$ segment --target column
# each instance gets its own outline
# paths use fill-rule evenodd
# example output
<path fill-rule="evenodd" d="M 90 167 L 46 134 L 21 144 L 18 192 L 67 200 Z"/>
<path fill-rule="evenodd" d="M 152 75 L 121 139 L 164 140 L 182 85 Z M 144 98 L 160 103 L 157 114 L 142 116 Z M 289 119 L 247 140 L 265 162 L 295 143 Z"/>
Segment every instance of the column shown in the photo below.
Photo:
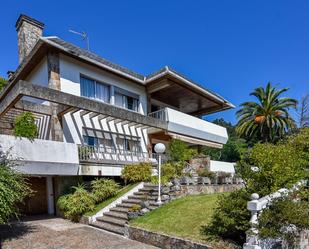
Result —
<path fill-rule="evenodd" d="M 46 179 L 47 193 L 47 197 L 48 213 L 50 215 L 54 215 L 54 199 L 53 182 L 53 177 L 51 176 L 47 176 Z"/>

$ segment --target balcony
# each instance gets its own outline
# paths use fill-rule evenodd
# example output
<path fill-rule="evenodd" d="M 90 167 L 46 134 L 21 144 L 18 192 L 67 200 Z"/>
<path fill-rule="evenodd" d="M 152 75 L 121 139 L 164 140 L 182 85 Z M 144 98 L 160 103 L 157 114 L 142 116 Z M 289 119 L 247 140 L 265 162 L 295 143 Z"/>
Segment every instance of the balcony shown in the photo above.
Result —
<path fill-rule="evenodd" d="M 148 114 L 148 116 L 167 122 L 167 130 L 168 134 L 175 138 L 189 142 L 206 145 L 208 146 L 221 148 L 223 144 L 227 142 L 228 137 L 227 133 L 226 128 L 220 126 L 206 121 L 202 119 L 180 112 L 170 108 L 165 108 L 158 111 L 154 112 Z"/>
<path fill-rule="evenodd" d="M 31 141 L 25 138 L 17 138 L 13 136 L 5 135 L 0 135 L 0 145 L 2 150 L 8 153 L 10 158 L 15 161 L 16 167 L 17 170 L 27 174 L 36 175 L 77 175 L 79 168 L 78 150 L 76 144 L 45 140 L 37 139 Z"/>
<path fill-rule="evenodd" d="M 106 148 L 98 146 L 78 145 L 79 160 L 81 164 L 113 164 L 122 165 L 135 163 L 142 162 L 146 162 L 154 164 L 158 163 L 157 162 L 155 154 L 146 152 L 136 151 L 130 151 L 112 148 Z"/>

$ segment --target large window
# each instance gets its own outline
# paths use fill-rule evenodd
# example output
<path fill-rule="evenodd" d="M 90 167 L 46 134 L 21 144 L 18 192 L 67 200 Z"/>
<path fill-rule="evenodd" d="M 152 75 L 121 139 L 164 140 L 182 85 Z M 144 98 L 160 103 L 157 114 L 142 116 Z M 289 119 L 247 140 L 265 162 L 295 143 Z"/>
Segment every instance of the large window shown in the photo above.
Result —
<path fill-rule="evenodd" d="M 80 79 L 81 96 L 82 96 L 103 101 L 104 102 L 109 103 L 110 101 L 110 87 L 107 85 L 102 83 L 88 78 L 83 76 L 81 76 Z"/>

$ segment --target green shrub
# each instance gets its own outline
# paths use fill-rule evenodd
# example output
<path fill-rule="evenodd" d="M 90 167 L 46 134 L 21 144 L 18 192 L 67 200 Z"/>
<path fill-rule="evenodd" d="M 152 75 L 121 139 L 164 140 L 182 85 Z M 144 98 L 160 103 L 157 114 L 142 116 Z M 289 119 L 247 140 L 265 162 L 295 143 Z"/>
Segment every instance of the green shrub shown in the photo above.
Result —
<path fill-rule="evenodd" d="M 151 164 L 147 163 L 140 163 L 138 164 L 126 165 L 122 171 L 122 175 L 121 176 L 126 182 L 130 182 L 134 183 L 135 182 L 150 181 L 151 179 L 152 172 L 152 168 Z"/>
<path fill-rule="evenodd" d="M 177 162 L 181 162 L 186 161 L 191 159 L 198 154 L 196 149 L 192 149 L 188 147 L 188 145 L 184 142 L 180 140 L 176 139 L 172 139 L 170 143 L 170 147 L 169 148 L 170 154 L 172 161 Z"/>
<path fill-rule="evenodd" d="M 161 184 L 163 185 L 167 184 L 170 180 L 167 176 L 161 176 Z M 156 184 L 160 183 L 159 182 L 158 176 L 152 176 L 151 179 L 151 183 Z"/>
<path fill-rule="evenodd" d="M 227 240 L 232 240 L 241 245 L 244 243 L 246 235 L 245 232 L 250 228 L 249 221 L 251 216 L 249 211 L 247 209 L 247 203 L 250 199 L 250 195 L 244 190 L 238 190 L 225 195 L 220 196 L 217 203 L 217 207 L 212 217 L 210 224 L 202 227 L 201 231 L 205 236 L 216 238 L 220 237 Z"/>
<path fill-rule="evenodd" d="M 302 200 L 295 201 L 293 197 L 290 196 L 275 200 L 274 200 L 270 206 L 262 212 L 259 218 L 259 224 L 260 236 L 264 238 L 270 237 L 273 238 L 283 238 L 290 243 L 292 249 L 298 233 L 302 230 L 309 229 L 309 204 L 308 200 L 300 199 Z M 307 192 L 306 194 L 308 197 L 308 189 L 304 191 L 301 191 L 302 193 Z M 293 226 L 294 229 L 287 229 L 285 228 Z"/>
<path fill-rule="evenodd" d="M 38 132 L 37 127 L 35 123 L 35 118 L 33 114 L 29 112 L 25 112 L 16 117 L 16 118 L 14 121 L 14 134 L 15 136 L 29 138 L 27 139 L 33 140 L 38 137 Z"/>
<path fill-rule="evenodd" d="M 15 171 L 10 167 L 9 163 L 5 161 L 1 161 L 3 159 L 1 151 L 0 151 L 0 224 L 5 224 L 11 218 L 17 218 L 19 214 L 19 209 L 18 211 L 17 204 L 21 204 L 25 197 L 31 195 L 31 190 L 24 177 L 20 174 Z"/>
<path fill-rule="evenodd" d="M 258 144 L 254 146 L 242 160 L 237 163 L 236 170 L 241 177 L 246 183 L 247 190 L 252 193 L 255 192 L 262 196 L 264 196 L 276 191 L 281 188 L 290 187 L 298 181 L 304 178 L 308 172 L 304 171 L 304 167 L 302 163 L 301 154 L 301 150 L 297 149 L 297 146 L 294 148 L 287 143 L 279 143 L 275 145 L 266 143 L 264 144 Z M 257 167 L 256 171 L 252 171 L 252 167 Z"/>
<path fill-rule="evenodd" d="M 76 187 L 72 187 L 73 190 L 74 188 L 74 193 L 70 194 L 66 194 L 58 198 L 57 205 L 59 208 L 63 213 L 65 218 L 69 219 L 75 222 L 78 222 L 83 214 L 94 209 L 95 205 L 94 200 L 91 194 L 87 191 L 83 185 L 80 185 Z"/>
<path fill-rule="evenodd" d="M 177 171 L 175 165 L 171 163 L 166 163 L 162 165 L 161 172 L 162 176 L 165 176 L 168 180 L 169 178 L 169 180 L 174 178 L 177 177 Z"/>
<path fill-rule="evenodd" d="M 211 171 L 206 168 L 200 168 L 202 169 L 198 169 L 197 172 L 198 176 L 203 177 L 207 177 L 211 180 L 215 180 L 217 176 L 216 173 Z"/>
<path fill-rule="evenodd" d="M 250 214 L 246 206 L 249 196 L 253 193 L 258 193 L 261 197 L 274 192 L 281 188 L 288 188 L 301 179 L 308 177 L 308 166 L 309 144 L 309 128 L 306 128 L 282 141 L 278 142 L 276 145 L 272 144 L 257 144 L 249 151 L 244 156 L 239 163 L 237 163 L 236 169 L 237 175 L 243 179 L 245 183 L 245 189 L 237 191 L 221 199 L 209 226 L 202 228 L 205 234 L 233 240 L 242 244 L 245 238 L 245 233 L 249 227 Z M 278 230 L 272 231 L 275 235 L 284 223 L 284 221 L 294 221 L 284 213 L 278 213 L 278 218 L 270 219 L 269 211 L 265 215 L 265 221 L 270 220 L 269 223 L 261 223 L 261 230 L 264 226 L 266 232 L 271 233 L 267 230 L 272 222 L 279 224 L 274 227 Z M 300 214 L 294 209 L 300 209 L 308 215 L 308 209 L 305 204 L 294 204 L 286 202 L 282 202 L 280 207 L 287 212 L 292 209 L 296 214 L 292 216 L 300 217 Z M 297 194 L 304 199 L 308 198 L 308 193 L 301 192 Z M 276 205 L 273 209 L 277 209 Z"/>
<path fill-rule="evenodd" d="M 141 210 L 141 206 L 137 204 L 133 204 L 135 205 L 132 205 L 132 207 L 128 209 L 128 212 L 137 212 Z"/>
<path fill-rule="evenodd" d="M 96 203 L 99 203 L 107 199 L 116 195 L 118 190 L 119 190 L 119 184 L 117 184 L 114 180 L 110 179 L 105 179 L 101 178 L 103 179 L 96 179 L 91 182 L 92 192 L 92 194 Z"/>

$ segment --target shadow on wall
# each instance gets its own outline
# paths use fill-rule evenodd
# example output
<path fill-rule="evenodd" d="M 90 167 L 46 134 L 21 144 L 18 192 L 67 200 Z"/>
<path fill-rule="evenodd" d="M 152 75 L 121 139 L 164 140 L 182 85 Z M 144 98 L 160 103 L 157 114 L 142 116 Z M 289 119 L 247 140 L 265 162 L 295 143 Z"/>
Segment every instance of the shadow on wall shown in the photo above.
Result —
<path fill-rule="evenodd" d="M 87 130 L 92 130 L 96 137 L 104 137 L 104 133 L 108 133 L 113 134 L 112 138 L 115 149 L 121 149 L 116 141 L 119 136 L 124 135 L 131 137 L 136 137 L 140 138 L 140 146 L 143 150 L 147 150 L 147 143 L 148 141 L 147 136 L 144 131 L 145 129 L 133 127 L 133 126 L 129 127 L 128 124 L 112 124 L 113 120 L 109 120 L 108 117 L 103 119 L 99 119 L 98 115 L 89 118 L 89 113 L 81 113 L 84 111 L 79 111 L 77 112 L 71 112 L 67 118 L 70 118 L 74 127 L 74 131 L 72 129 L 67 119 L 63 117 L 63 130 L 66 142 L 70 143 L 74 143 L 83 144 L 84 138 L 83 140 L 83 135 L 87 135 Z M 74 141 L 74 137 L 72 132 L 75 132 L 79 141 Z M 105 128 L 102 123 L 104 119 L 107 122 Z M 98 128 L 93 120 L 97 118 L 96 122 L 99 126 Z M 85 133 L 80 130 L 84 129 Z"/>

